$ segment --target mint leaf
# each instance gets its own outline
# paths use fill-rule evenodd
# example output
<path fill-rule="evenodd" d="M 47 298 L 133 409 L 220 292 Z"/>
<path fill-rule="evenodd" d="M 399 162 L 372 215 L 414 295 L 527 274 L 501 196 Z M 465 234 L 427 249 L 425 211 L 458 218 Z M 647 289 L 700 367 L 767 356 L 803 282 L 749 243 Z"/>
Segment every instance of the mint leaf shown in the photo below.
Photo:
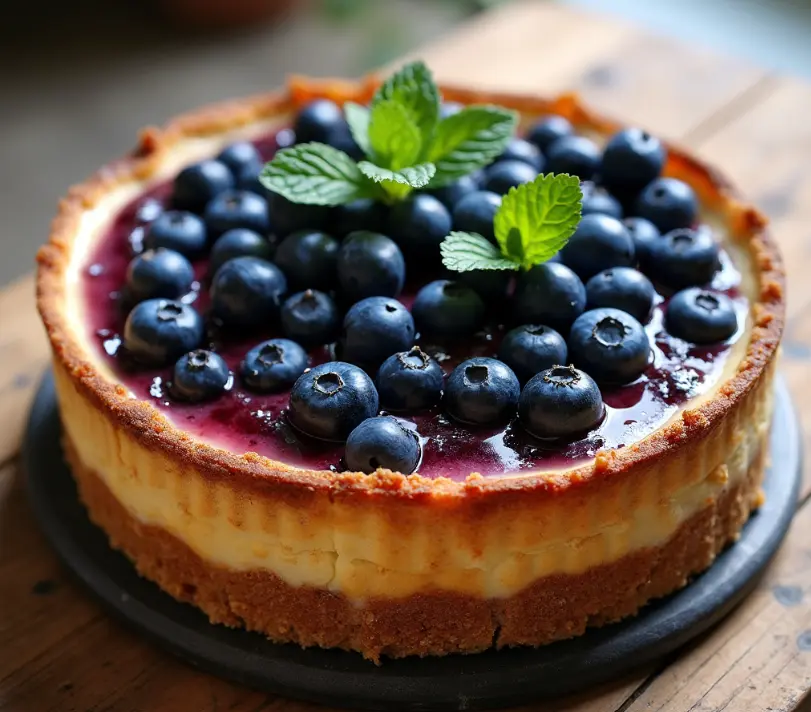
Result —
<path fill-rule="evenodd" d="M 520 264 L 504 257 L 496 246 L 480 234 L 454 231 L 440 244 L 440 250 L 444 266 L 451 270 L 460 272 L 476 270 L 519 270 Z"/>
<path fill-rule="evenodd" d="M 368 108 L 359 104 L 352 102 L 346 102 L 344 105 L 344 114 L 352 136 L 355 141 L 367 157 L 371 157 L 372 153 L 369 136 L 370 112 Z"/>
<path fill-rule="evenodd" d="M 280 194 L 292 202 L 317 205 L 334 205 L 347 203 L 357 199 L 379 197 L 380 191 L 361 171 L 356 163 L 344 152 L 321 143 L 305 143 L 278 151 L 271 162 L 266 164 L 260 175 L 260 181 L 267 189 Z"/>
<path fill-rule="evenodd" d="M 576 229 L 580 220 L 582 205 L 582 194 L 579 178 L 565 174 L 539 175 L 534 181 L 512 188 L 503 199 L 494 219 L 495 234 L 504 255 L 527 268 L 546 261 L 564 246 Z"/>
<path fill-rule="evenodd" d="M 436 168 L 432 163 L 426 163 L 408 167 L 395 171 L 381 167 L 367 161 L 362 161 L 356 165 L 363 175 L 381 186 L 391 198 L 401 199 L 410 193 L 412 189 L 425 187 L 433 176 Z"/>
<path fill-rule="evenodd" d="M 368 136 L 376 163 L 395 171 L 414 164 L 417 160 L 422 146 L 422 138 L 418 126 L 412 119 L 406 107 L 389 99 L 378 101 L 372 108 Z"/>
<path fill-rule="evenodd" d="M 495 106 L 470 106 L 442 120 L 437 127 L 428 159 L 437 164 L 437 171 L 431 183 L 431 187 L 439 187 L 445 185 L 486 165 L 502 153 L 515 131 L 518 118 L 515 112 Z"/>

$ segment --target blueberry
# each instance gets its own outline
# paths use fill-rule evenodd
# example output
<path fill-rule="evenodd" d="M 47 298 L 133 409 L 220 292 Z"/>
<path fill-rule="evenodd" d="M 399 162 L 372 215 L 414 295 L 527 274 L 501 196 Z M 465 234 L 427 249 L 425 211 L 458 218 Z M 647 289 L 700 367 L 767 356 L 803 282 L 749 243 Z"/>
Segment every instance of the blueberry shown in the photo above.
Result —
<path fill-rule="evenodd" d="M 600 214 L 590 214 L 582 218 L 575 232 L 561 252 L 562 260 L 585 281 L 604 269 L 617 266 L 631 266 L 635 264 L 635 255 L 633 241 L 626 227 L 618 219 Z"/>
<path fill-rule="evenodd" d="M 237 190 L 227 190 L 214 197 L 205 208 L 204 217 L 210 240 L 214 240 L 227 231 L 236 228 L 246 228 L 265 235 L 269 233 L 270 227 L 268 204 L 266 200 L 252 192 Z"/>
<path fill-rule="evenodd" d="M 192 307 L 177 301 L 162 299 L 151 299 L 138 303 L 128 315 L 125 325 L 123 343 L 128 353 L 138 361 L 147 365 L 160 366 L 171 363 L 182 355 L 199 347 L 204 337 L 204 326 L 203 319 Z"/>
<path fill-rule="evenodd" d="M 278 238 L 283 238 L 294 232 L 302 230 L 318 230 L 325 229 L 331 218 L 331 208 L 324 206 L 293 203 L 277 193 L 270 192 L 268 196 L 269 212 L 274 232 Z"/>
<path fill-rule="evenodd" d="M 572 135 L 574 130 L 570 122 L 562 116 L 556 115 L 549 115 L 540 119 L 528 130 L 526 138 L 544 152 L 558 139 Z"/>
<path fill-rule="evenodd" d="M 322 292 L 309 289 L 293 295 L 286 300 L 281 309 L 281 322 L 283 330 L 286 336 L 309 348 L 320 345 L 329 344 L 335 341 L 340 331 L 341 321 L 338 309 L 331 297 Z"/>
<path fill-rule="evenodd" d="M 449 184 L 439 188 L 432 189 L 426 192 L 440 200 L 445 206 L 449 210 L 453 211 L 457 203 L 466 196 L 479 190 L 484 176 L 483 171 L 478 171 L 461 177 Z"/>
<path fill-rule="evenodd" d="M 337 240 L 324 232 L 314 231 L 300 231 L 290 235 L 282 241 L 276 252 L 275 263 L 285 274 L 292 289 L 300 290 L 310 288 L 324 290 L 329 290 L 336 285 L 338 256 L 340 246 Z"/>
<path fill-rule="evenodd" d="M 660 239 L 661 234 L 654 224 L 644 218 L 634 217 L 624 219 L 623 222 L 631 236 L 634 243 L 635 253 L 637 261 L 642 268 L 646 269 L 650 263 L 651 255 L 653 244 Z"/>
<path fill-rule="evenodd" d="M 378 410 L 378 394 L 370 377 L 357 366 L 338 361 L 334 361 L 319 365 L 306 372 L 296 381 L 291 392 L 288 418 L 295 427 L 311 436 L 327 440 L 342 441 L 363 421 L 376 415 Z"/>
<path fill-rule="evenodd" d="M 241 173 L 236 178 L 236 182 L 235 187 L 240 190 L 251 192 L 269 201 L 272 194 L 260 181 L 260 175 L 262 168 L 261 164 L 257 166 L 249 166 L 243 169 Z"/>
<path fill-rule="evenodd" d="M 145 198 L 138 207 L 135 214 L 135 220 L 137 224 L 144 225 L 152 222 L 164 212 L 164 206 L 157 198 Z"/>
<path fill-rule="evenodd" d="M 175 208 L 200 213 L 204 210 L 207 204 L 218 194 L 233 187 L 235 182 L 234 178 L 228 166 L 218 160 L 208 159 L 191 165 L 178 172 L 174 182 L 172 197 L 172 203 Z"/>
<path fill-rule="evenodd" d="M 698 203 L 696 195 L 692 187 L 682 181 L 672 178 L 658 178 L 647 185 L 638 197 L 635 208 L 635 214 L 650 221 L 663 233 L 669 232 L 676 229 L 690 227 L 695 223 L 698 215 Z"/>
<path fill-rule="evenodd" d="M 603 307 L 612 307 L 629 313 L 642 323 L 648 322 L 655 297 L 655 290 L 649 279 L 635 269 L 624 267 L 618 267 L 604 270 L 593 277 L 586 283 L 587 307 L 591 309 Z"/>
<path fill-rule="evenodd" d="M 340 356 L 347 361 L 360 365 L 372 372 L 376 371 L 385 359 L 394 353 L 408 349 L 414 344 L 415 330 L 414 320 L 407 309 L 399 302 L 394 299 L 385 297 L 369 297 L 358 302 L 352 306 L 344 317 L 342 334 L 340 344 Z"/>
<path fill-rule="evenodd" d="M 345 124 L 344 115 L 337 103 L 327 99 L 316 99 L 303 107 L 296 116 L 293 126 L 297 143 L 314 142 L 329 143 L 335 132 L 340 130 Z"/>
<path fill-rule="evenodd" d="M 396 297 L 401 292 L 405 281 L 405 261 L 399 248 L 394 241 L 382 234 L 369 231 L 357 231 L 347 236 L 340 249 L 338 259 L 338 278 L 343 298 L 352 303 L 371 296 Z"/>
<path fill-rule="evenodd" d="M 563 173 L 576 176 L 585 181 L 593 178 L 600 165 L 600 150 L 592 140 L 581 136 L 566 136 L 557 140 L 549 146 L 546 152 L 547 158 L 546 171 L 557 174 Z"/>
<path fill-rule="evenodd" d="M 596 185 L 591 181 L 583 181 L 581 184 L 581 190 L 583 195 L 581 215 L 596 214 L 603 214 L 617 219 L 621 219 L 623 215 L 623 209 L 619 201 L 604 188 Z"/>
<path fill-rule="evenodd" d="M 421 447 L 418 436 L 391 416 L 378 416 L 362 421 L 349 435 L 346 443 L 345 460 L 348 470 L 369 473 L 382 469 L 407 475 L 413 473 L 418 467 L 421 457 Z"/>
<path fill-rule="evenodd" d="M 533 181 L 539 172 L 525 162 L 514 160 L 504 160 L 493 164 L 486 169 L 483 184 L 483 189 L 503 196 L 513 187 Z"/>
<path fill-rule="evenodd" d="M 457 114 L 465 108 L 462 103 L 450 101 L 445 101 L 440 104 L 439 115 L 441 119 L 447 118 L 456 114 Z"/>
<path fill-rule="evenodd" d="M 418 257 L 421 262 L 439 262 L 440 257 L 439 246 L 452 230 L 451 216 L 448 210 L 436 197 L 423 193 L 415 193 L 395 205 L 389 213 L 388 226 L 388 234 L 400 247 L 405 254 Z"/>
<path fill-rule="evenodd" d="M 648 336 L 639 321 L 629 314 L 614 308 L 600 308 L 584 312 L 572 325 L 569 337 L 569 359 L 599 382 L 623 384 L 633 381 L 647 368 L 651 357 L 651 350 Z"/>
<path fill-rule="evenodd" d="M 273 264 L 256 257 L 246 256 L 232 259 L 221 266 L 213 276 L 210 291 L 212 313 L 228 326 L 252 328 L 267 325 L 275 320 L 278 315 L 282 297 L 288 287 L 283 273 Z"/>
<path fill-rule="evenodd" d="M 207 247 L 207 234 L 204 222 L 197 216 L 189 212 L 172 210 L 165 212 L 155 219 L 149 226 L 144 237 L 144 248 L 149 249 L 156 249 L 161 247 L 176 251 L 191 260 L 199 259 L 204 254 Z"/>
<path fill-rule="evenodd" d="M 240 365 L 240 376 L 248 390 L 259 393 L 275 393 L 287 390 L 292 387 L 309 365 L 309 358 L 303 348 L 297 343 L 288 339 L 274 338 L 259 344 L 248 351 Z"/>
<path fill-rule="evenodd" d="M 517 282 L 514 298 L 513 318 L 519 323 L 540 324 L 548 325 L 557 330 L 565 332 L 576 318 L 584 311 L 586 303 L 586 290 L 580 278 L 570 269 L 561 263 L 548 262 L 536 266 L 521 275 Z"/>
<path fill-rule="evenodd" d="M 198 349 L 181 356 L 174 366 L 170 392 L 173 397 L 179 400 L 196 403 L 215 399 L 227 389 L 231 380 L 230 370 L 222 357 L 210 351 Z"/>
<path fill-rule="evenodd" d="M 518 409 L 520 423 L 532 435 L 542 438 L 569 438 L 586 433 L 599 424 L 605 414 L 601 393 L 596 383 L 588 374 L 573 367 L 556 365 L 534 376 L 525 386 L 521 394 Z"/>
<path fill-rule="evenodd" d="M 653 244 L 648 272 L 653 279 L 672 289 L 708 284 L 719 267 L 719 248 L 708 226 L 702 226 L 697 229 L 677 229 L 666 234 Z"/>
<path fill-rule="evenodd" d="M 273 255 L 273 249 L 267 237 L 261 235 L 251 230 L 243 228 L 235 228 L 224 233 L 215 242 L 211 250 L 209 258 L 209 272 L 212 276 L 225 262 L 236 257 L 245 256 L 257 257 L 269 261 Z"/>
<path fill-rule="evenodd" d="M 565 363 L 567 358 L 567 347 L 564 338 L 556 331 L 547 326 L 537 325 L 524 325 L 513 329 L 506 334 L 499 349 L 498 357 L 513 370 L 520 382 L 524 383 L 538 373 L 555 365 Z"/>
<path fill-rule="evenodd" d="M 429 283 L 420 289 L 415 298 L 411 310 L 417 328 L 423 338 L 436 338 L 443 341 L 470 335 L 483 325 L 486 309 L 484 302 L 472 288 L 458 282 L 446 280 L 438 280 Z"/>
<path fill-rule="evenodd" d="M 610 138 L 604 149 L 600 170 L 602 183 L 612 191 L 621 194 L 636 194 L 660 175 L 666 161 L 666 151 L 660 140 L 637 128 L 629 128 L 620 131 Z"/>
<path fill-rule="evenodd" d="M 349 203 L 337 206 L 333 210 L 329 226 L 331 233 L 342 239 L 352 232 L 366 230 L 379 232 L 384 229 L 387 216 L 387 206 L 371 199 L 359 199 Z"/>
<path fill-rule="evenodd" d="M 454 207 L 452 215 L 453 229 L 459 231 L 477 233 L 485 237 L 492 242 L 496 242 L 493 223 L 495 214 L 501 206 L 502 198 L 499 194 L 489 191 L 475 191 L 462 198 Z"/>
<path fill-rule="evenodd" d="M 509 142 L 503 153 L 496 160 L 496 162 L 508 160 L 514 160 L 526 163 L 538 172 L 543 170 L 545 161 L 543 155 L 538 147 L 533 143 L 524 139 L 514 137 Z"/>
<path fill-rule="evenodd" d="M 415 411 L 430 408 L 438 402 L 441 396 L 444 380 L 444 374 L 437 361 L 416 346 L 407 351 L 399 352 L 388 357 L 381 366 L 378 372 L 376 381 L 382 408 L 394 411 Z"/>
<path fill-rule="evenodd" d="M 462 363 L 454 369 L 448 378 L 443 399 L 444 408 L 451 417 L 458 421 L 475 425 L 495 424 L 507 420 L 514 414 L 520 394 L 520 385 L 516 376 L 508 366 L 494 358 L 476 357 Z"/>
<path fill-rule="evenodd" d="M 487 270 L 473 270 L 454 274 L 455 280 L 473 289 L 488 306 L 497 305 L 503 301 L 507 294 L 512 276 L 511 271 Z"/>
<path fill-rule="evenodd" d="M 223 163 L 229 168 L 238 183 L 243 175 L 258 174 L 262 167 L 263 162 L 261 156 L 255 146 L 251 143 L 247 141 L 241 141 L 231 144 L 223 149 L 216 159 Z"/>
<path fill-rule="evenodd" d="M 175 299 L 189 293 L 194 279 L 194 271 L 190 262 L 180 253 L 162 248 L 155 250 L 148 250 L 135 258 L 130 262 L 127 270 L 126 285 L 127 296 L 134 301 L 142 301 L 146 299 L 161 298 Z"/>
<path fill-rule="evenodd" d="M 356 161 L 364 160 L 366 157 L 362 150 L 353 137 L 348 125 L 345 121 L 340 125 L 338 125 L 328 138 L 328 144 L 333 147 L 344 152 Z"/>
<path fill-rule="evenodd" d="M 725 341 L 734 335 L 738 327 L 737 318 L 733 303 L 725 294 L 712 292 L 693 287 L 683 290 L 672 297 L 667 306 L 665 324 L 668 331 L 674 336 L 696 344 L 711 344 Z"/>

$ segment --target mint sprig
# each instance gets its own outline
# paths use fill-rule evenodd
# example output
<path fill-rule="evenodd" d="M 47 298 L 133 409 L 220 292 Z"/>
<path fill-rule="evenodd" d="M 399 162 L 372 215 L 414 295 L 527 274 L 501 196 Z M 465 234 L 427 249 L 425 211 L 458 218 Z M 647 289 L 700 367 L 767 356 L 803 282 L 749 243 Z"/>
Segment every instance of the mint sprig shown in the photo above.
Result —
<path fill-rule="evenodd" d="M 361 161 L 358 165 L 359 170 L 368 178 L 378 184 L 390 198 L 397 199 L 403 198 L 414 188 L 421 188 L 428 185 L 436 170 L 434 164 L 428 163 L 411 166 L 395 171 L 381 167 L 367 161 Z"/>
<path fill-rule="evenodd" d="M 579 178 L 565 174 L 538 175 L 534 181 L 512 188 L 504 198 L 494 218 L 494 229 L 497 242 L 497 247 L 477 233 L 452 232 L 443 242 L 440 247 L 444 265 L 453 271 L 527 269 L 547 261 L 564 247 L 580 222 L 583 198 Z"/>

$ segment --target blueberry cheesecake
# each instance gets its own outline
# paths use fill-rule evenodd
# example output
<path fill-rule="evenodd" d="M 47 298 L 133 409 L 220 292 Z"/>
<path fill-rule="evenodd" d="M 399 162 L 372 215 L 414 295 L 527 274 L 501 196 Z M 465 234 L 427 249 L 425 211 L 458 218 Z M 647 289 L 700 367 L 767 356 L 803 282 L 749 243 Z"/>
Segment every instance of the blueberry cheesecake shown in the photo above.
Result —
<path fill-rule="evenodd" d="M 637 613 L 648 602 L 684 586 L 735 539 L 759 501 L 767 457 L 775 359 L 784 320 L 784 271 L 763 215 L 740 199 L 715 170 L 639 128 L 625 128 L 588 110 L 570 96 L 552 100 L 436 86 L 427 67 L 416 61 L 387 78 L 348 82 L 295 80 L 283 91 L 200 110 L 143 133 L 135 150 L 68 192 L 38 259 L 38 306 L 50 340 L 67 457 L 90 517 L 145 576 L 218 623 L 260 632 L 275 641 L 355 650 L 372 660 L 543 645 Z"/>

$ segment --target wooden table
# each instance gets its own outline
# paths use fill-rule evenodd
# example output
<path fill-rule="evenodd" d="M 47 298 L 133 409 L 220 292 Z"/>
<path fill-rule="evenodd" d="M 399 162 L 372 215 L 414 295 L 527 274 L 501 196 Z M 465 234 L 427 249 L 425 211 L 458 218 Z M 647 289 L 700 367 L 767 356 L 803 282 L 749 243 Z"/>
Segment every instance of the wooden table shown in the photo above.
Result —
<path fill-rule="evenodd" d="M 802 415 L 811 423 L 811 274 L 811 118 L 811 87 L 799 81 L 652 35 L 614 21 L 537 2 L 518 2 L 483 17 L 421 52 L 443 80 L 516 91 L 550 93 L 575 90 L 600 109 L 682 143 L 723 168 L 771 217 L 789 269 L 790 303 L 781 364 Z M 91 710 L 167 712 L 294 710 L 318 709 L 241 688 L 184 666 L 109 619 L 56 560 L 36 528 L 23 495 L 17 457 L 28 405 L 49 356 L 34 306 L 32 278 L 28 277 L 0 292 L 0 615 L 0 709 L 9 712 Z M 574 698 L 531 708 L 557 712 L 670 712 L 703 711 L 749 712 L 797 710 L 811 685 L 811 506 L 801 506 L 786 543 L 756 591 L 719 627 L 676 657 L 649 666 L 642 674 Z M 802 502 L 811 494 L 811 465 L 805 471 Z M 23 238 L 45 240 L 44 235 Z"/>

